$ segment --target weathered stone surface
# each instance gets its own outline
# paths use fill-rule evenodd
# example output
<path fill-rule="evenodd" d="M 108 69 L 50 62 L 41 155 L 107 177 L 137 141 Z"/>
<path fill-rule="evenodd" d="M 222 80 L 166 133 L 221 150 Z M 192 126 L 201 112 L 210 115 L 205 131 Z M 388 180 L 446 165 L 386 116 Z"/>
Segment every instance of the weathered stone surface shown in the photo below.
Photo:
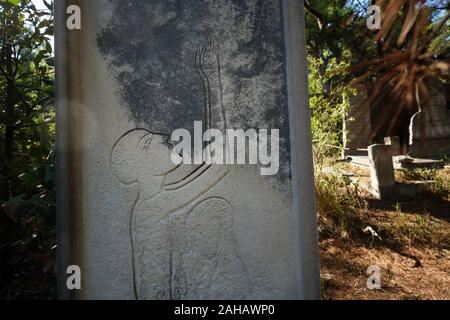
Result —
<path fill-rule="evenodd" d="M 384 139 L 384 143 L 391 146 L 392 155 L 394 156 L 398 156 L 402 154 L 401 147 L 400 138 L 397 136 L 394 136 L 390 137 L 385 137 Z"/>
<path fill-rule="evenodd" d="M 427 159 L 413 158 L 407 157 L 394 157 L 394 168 L 397 169 L 401 169 L 401 168 L 413 170 L 416 169 L 440 169 L 444 168 L 445 164 L 445 161 L 441 160 Z"/>
<path fill-rule="evenodd" d="M 395 185 L 395 181 L 391 146 L 389 145 L 375 144 L 368 147 L 368 152 L 370 163 L 370 170 L 371 186 L 373 194 L 378 198 L 382 198 L 389 197 L 392 193 L 394 189 Z"/>
<path fill-rule="evenodd" d="M 429 98 L 427 106 L 424 110 L 418 112 L 411 118 L 410 125 L 410 155 L 414 157 L 421 158 L 436 156 L 441 156 L 445 154 L 450 154 L 450 110 L 447 106 L 447 98 L 444 93 L 445 89 L 442 83 L 436 79 L 432 79 L 427 82 L 427 87 L 429 91 Z"/>
<path fill-rule="evenodd" d="M 58 1 L 56 5 L 57 18 L 58 102 L 60 135 L 58 149 L 64 161 L 59 200 L 59 215 L 66 223 L 60 224 L 60 233 L 69 235 L 61 240 L 59 250 L 64 253 L 59 265 L 76 264 L 82 267 L 82 289 L 75 297 L 102 299 L 254 299 L 319 298 L 319 281 L 308 104 L 307 99 L 302 5 L 300 1 L 214 0 L 196 1 L 81 0 L 77 1 Z M 206 128 L 260 128 L 280 130 L 280 172 L 274 176 L 260 176 L 258 167 L 250 165 L 176 166 L 171 162 L 168 138 L 174 129 L 185 128 L 191 131 L 194 120 L 201 120 Z M 68 4 L 80 5 L 82 15 L 82 30 L 66 31 L 62 17 Z"/>
<path fill-rule="evenodd" d="M 343 139 L 345 148 L 350 149 L 344 151 L 344 156 L 353 155 L 364 155 L 368 152 L 356 150 L 359 149 L 366 149 L 371 143 L 371 122 L 370 113 L 371 115 L 370 105 L 368 99 L 367 87 L 364 85 L 359 85 L 355 88 L 357 91 L 357 95 L 350 97 L 350 107 L 344 118 L 344 134 Z"/>

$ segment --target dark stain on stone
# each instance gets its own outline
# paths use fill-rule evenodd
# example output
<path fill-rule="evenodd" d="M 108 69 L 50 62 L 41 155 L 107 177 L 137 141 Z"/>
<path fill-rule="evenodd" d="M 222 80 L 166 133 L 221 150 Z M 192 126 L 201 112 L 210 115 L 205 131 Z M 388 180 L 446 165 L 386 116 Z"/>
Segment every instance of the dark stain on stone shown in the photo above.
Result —
<path fill-rule="evenodd" d="M 201 77 L 195 71 L 195 57 L 205 32 L 213 34 L 220 48 L 222 79 L 221 83 L 213 56 L 206 54 L 203 61 L 205 72 L 210 80 L 212 95 L 211 102 L 214 106 L 221 103 L 217 93 L 221 84 L 226 96 L 225 105 L 229 128 L 265 128 L 280 129 L 280 179 L 289 178 L 289 136 L 283 26 L 281 1 L 276 0 L 109 0 L 113 8 L 111 17 L 96 37 L 99 51 L 110 61 L 110 67 L 118 82 L 120 94 L 129 112 L 130 119 L 152 131 L 170 135 L 176 128 L 185 128 L 192 131 L 194 121 L 202 120 L 205 115 L 206 92 Z M 221 118 L 215 115 L 212 120 L 213 127 L 217 127 Z M 246 101 L 259 101 L 260 106 L 246 105 Z"/>

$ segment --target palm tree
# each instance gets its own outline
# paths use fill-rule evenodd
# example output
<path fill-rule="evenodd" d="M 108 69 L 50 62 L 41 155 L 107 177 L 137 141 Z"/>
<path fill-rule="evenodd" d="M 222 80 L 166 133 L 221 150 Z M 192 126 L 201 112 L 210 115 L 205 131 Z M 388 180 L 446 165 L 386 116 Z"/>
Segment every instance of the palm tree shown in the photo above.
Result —
<path fill-rule="evenodd" d="M 368 81 L 371 85 L 371 93 L 369 99 L 374 114 L 372 138 L 394 135 L 399 132 L 399 128 L 405 133 L 408 129 L 409 119 L 414 113 L 427 107 L 428 95 L 428 79 L 433 76 L 448 80 L 449 62 L 447 51 L 447 58 L 432 51 L 433 43 L 439 36 L 442 29 L 448 28 L 449 12 L 449 4 L 444 4 L 448 1 L 406 0 L 379 0 L 375 3 L 382 8 L 383 16 L 381 27 L 376 33 L 374 37 L 377 48 L 376 58 L 354 64 L 349 70 L 353 76 L 352 85 Z M 437 9 L 445 9 L 446 15 L 437 18 L 433 16 Z M 445 37 L 442 41 L 449 41 Z"/>

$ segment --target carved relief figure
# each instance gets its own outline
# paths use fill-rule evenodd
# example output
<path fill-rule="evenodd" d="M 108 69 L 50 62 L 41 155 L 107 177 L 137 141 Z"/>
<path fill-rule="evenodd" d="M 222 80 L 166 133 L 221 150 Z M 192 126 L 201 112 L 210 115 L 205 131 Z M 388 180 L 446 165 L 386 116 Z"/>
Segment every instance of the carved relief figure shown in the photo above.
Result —
<path fill-rule="evenodd" d="M 132 254 L 133 286 L 135 299 L 158 299 L 199 298 L 213 294 L 227 296 L 227 287 L 236 288 L 246 285 L 245 268 L 239 256 L 233 236 L 233 210 L 231 204 L 225 199 L 212 195 L 215 186 L 229 174 L 227 165 L 174 165 L 171 159 L 171 149 L 166 136 L 139 128 L 127 132 L 116 142 L 111 153 L 111 169 L 120 182 L 127 185 L 137 183 L 139 187 L 138 195 L 130 214 L 129 229 Z M 218 58 L 218 46 L 214 45 L 213 37 L 206 34 L 195 56 L 195 69 L 198 73 L 205 89 L 205 113 L 204 122 L 209 129 L 213 117 L 210 78 L 202 66 L 206 53 L 211 53 Z M 221 121 L 223 128 L 227 127 L 222 103 L 217 110 L 221 110 L 217 116 Z M 219 83 L 216 88 L 222 89 Z"/>

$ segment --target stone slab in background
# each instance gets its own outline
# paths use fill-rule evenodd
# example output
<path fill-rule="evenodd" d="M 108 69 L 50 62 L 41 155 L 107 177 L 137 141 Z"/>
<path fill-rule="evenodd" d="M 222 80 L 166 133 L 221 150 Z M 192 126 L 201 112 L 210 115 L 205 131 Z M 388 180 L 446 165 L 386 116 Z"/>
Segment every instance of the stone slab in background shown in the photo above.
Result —
<path fill-rule="evenodd" d="M 70 0 L 56 2 L 57 99 L 58 125 L 58 190 L 59 293 L 61 298 L 121 299 L 319 299 L 319 274 L 315 217 L 313 175 L 305 62 L 303 8 L 301 1 L 211 0 L 206 1 Z M 274 176 L 261 176 L 257 165 L 215 166 L 197 171 L 199 175 L 185 175 L 189 170 L 173 170 L 165 140 L 175 128 L 192 129 L 194 120 L 202 120 L 205 126 L 223 128 L 257 128 L 280 129 L 280 172 Z M 71 263 L 82 268 L 82 290 L 70 293 L 65 290 L 65 269 Z M 81 6 L 82 29 L 69 31 L 65 27 L 66 7 L 70 4 Z"/>
<path fill-rule="evenodd" d="M 371 120 L 370 115 L 371 113 L 367 89 L 366 85 L 358 85 L 354 88 L 357 90 L 357 94 L 349 98 L 350 107 L 345 114 L 343 125 L 343 134 L 344 148 L 345 148 L 350 150 L 344 150 L 343 157 L 354 155 L 366 155 L 368 151 L 358 150 L 359 149 L 366 149 L 371 143 Z"/>
<path fill-rule="evenodd" d="M 431 78 L 427 79 L 428 98 L 426 108 L 414 114 L 410 121 L 410 127 L 409 131 L 410 135 L 410 150 L 409 155 L 416 158 L 442 157 L 450 154 L 450 110 L 448 106 L 447 96 L 445 95 L 446 89 L 443 83 L 437 79 Z"/>
<path fill-rule="evenodd" d="M 384 139 L 384 143 L 391 146 L 392 155 L 394 156 L 398 156 L 402 155 L 400 137 L 396 136 L 392 136 L 390 137 L 385 137 Z"/>
<path fill-rule="evenodd" d="M 390 198 L 394 193 L 395 181 L 393 163 L 392 153 L 390 145 L 375 144 L 368 147 L 368 153 L 370 164 L 370 176 L 372 192 L 377 199 Z"/>

